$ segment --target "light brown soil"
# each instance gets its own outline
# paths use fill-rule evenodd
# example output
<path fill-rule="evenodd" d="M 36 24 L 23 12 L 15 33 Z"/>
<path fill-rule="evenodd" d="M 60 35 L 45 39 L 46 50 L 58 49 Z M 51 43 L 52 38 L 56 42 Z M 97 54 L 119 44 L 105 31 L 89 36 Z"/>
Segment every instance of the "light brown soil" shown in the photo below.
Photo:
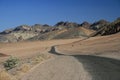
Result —
<path fill-rule="evenodd" d="M 87 39 L 76 39 L 58 40 L 43 41 L 25 42 L 14 43 L 4 44 L 0 44 L 0 53 L 8 55 L 12 55 L 21 58 L 21 59 L 30 58 L 37 55 L 42 53 L 47 54 L 51 54 L 47 52 L 49 52 L 51 48 L 51 46 L 54 46 L 57 52 L 64 54 L 66 55 L 57 55 L 45 62 L 39 64 L 33 68 L 20 78 L 22 79 L 20 80 L 120 80 L 120 75 L 119 77 L 120 71 L 120 47 L 120 33 L 117 34 L 111 35 L 109 36 L 95 37 Z M 4 57 L 0 57 L 1 61 L 4 61 L 2 60 L 6 58 Z M 74 56 L 68 56 L 70 55 L 76 55 Z M 54 45 L 58 45 L 59 46 L 56 46 Z M 101 56 L 103 57 L 98 57 Z M 110 58 L 105 58 L 108 57 Z"/>
<path fill-rule="evenodd" d="M 7 55 L 10 55 L 20 58 L 20 59 L 29 58 L 38 54 L 45 53 L 47 53 L 50 49 L 49 48 L 54 45 L 57 45 L 69 43 L 76 41 L 81 39 L 67 39 L 65 40 L 56 40 L 44 41 L 40 41 L 26 42 L 11 43 L 0 43 L 0 53 Z M 0 57 L 0 62 L 4 60 L 3 59 L 6 57 Z"/>
<path fill-rule="evenodd" d="M 47 62 L 39 65 L 34 69 L 24 76 L 21 80 L 91 80 L 91 77 L 89 73 L 87 72 L 86 71 L 83 67 L 83 65 L 73 57 L 67 56 L 59 56 L 55 58 L 50 60 L 50 61 Z M 34 73 L 36 74 L 33 74 Z"/>
<path fill-rule="evenodd" d="M 65 44 L 57 46 L 57 50 L 61 52 L 66 54 L 70 54 L 75 55 L 75 54 L 84 55 L 97 55 L 109 57 L 120 59 L 120 33 L 119 33 L 117 34 L 116 34 L 108 36 L 103 36 L 95 37 L 80 41 L 77 41 L 69 44 Z"/>
<path fill-rule="evenodd" d="M 42 64 L 40 64 L 35 68 L 27 74 L 22 77 L 22 80 L 119 80 L 120 78 L 119 73 L 120 75 L 120 60 L 116 60 L 119 59 L 120 59 L 119 51 L 120 49 L 119 44 L 120 46 L 120 41 L 119 43 L 120 38 L 119 34 L 115 34 L 115 35 L 99 37 L 89 38 L 91 39 L 82 40 L 70 43 L 57 46 L 57 49 L 54 45 L 54 48 L 52 47 L 51 53 L 58 55 L 54 58 Z M 103 56 L 104 57 L 99 57 L 99 56 Z M 118 59 L 113 59 L 113 58 L 117 58 Z M 62 54 L 64 55 L 60 55 L 60 53 Z M 68 55 L 71 54 L 72 56 Z M 105 58 L 108 57 L 110 58 Z M 78 55 L 75 55 L 76 54 Z M 95 56 L 96 55 L 98 56 Z M 36 74 L 33 74 L 34 73 Z"/>

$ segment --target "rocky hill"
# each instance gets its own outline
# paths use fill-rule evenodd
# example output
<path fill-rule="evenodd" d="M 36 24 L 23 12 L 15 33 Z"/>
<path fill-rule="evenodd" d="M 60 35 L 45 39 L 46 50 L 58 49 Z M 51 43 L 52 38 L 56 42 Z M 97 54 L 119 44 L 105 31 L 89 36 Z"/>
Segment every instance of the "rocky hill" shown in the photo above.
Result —
<path fill-rule="evenodd" d="M 57 28 L 53 27 L 48 26 L 50 25 L 44 25 L 36 24 L 32 26 L 25 25 L 21 25 L 13 29 L 9 29 L 2 32 L 0 34 L 1 38 L 0 36 L 0 42 L 14 42 L 26 40 L 35 36 L 39 35 L 52 31 L 57 30 Z"/>
<path fill-rule="evenodd" d="M 120 18 L 118 18 L 118 19 L 111 23 L 106 26 L 104 26 L 102 31 L 99 33 L 102 35 L 108 35 L 120 32 Z"/>
<path fill-rule="evenodd" d="M 109 22 L 105 20 L 100 20 L 94 23 L 90 26 L 91 29 L 98 30 L 104 26 L 106 26 L 111 22 Z"/>
<path fill-rule="evenodd" d="M 120 18 L 119 18 L 114 21 L 110 23 L 107 22 L 103 24 L 97 29 L 96 30 L 95 28 L 96 32 L 91 34 L 90 36 L 94 36 L 101 35 L 101 36 L 114 34 L 120 32 Z M 93 29 L 94 29 L 94 28 L 93 27 Z"/>
<path fill-rule="evenodd" d="M 6 30 L 2 32 L 0 32 L 0 42 L 15 42 L 29 40 L 43 40 L 60 39 L 76 38 L 85 37 L 89 37 L 93 36 L 102 35 L 100 36 L 113 34 L 119 32 L 120 32 L 120 18 L 118 18 L 118 19 L 112 22 L 111 23 L 105 20 L 100 20 L 94 23 L 90 23 L 85 21 L 84 22 L 80 24 L 72 22 L 62 22 L 64 21 L 59 22 L 53 26 L 50 26 L 46 24 L 44 25 L 38 24 L 32 25 L 34 26 L 22 25 L 18 26 L 15 28 Z"/>
<path fill-rule="evenodd" d="M 60 21 L 62 22 L 58 22 L 58 23 L 54 25 L 58 27 L 70 28 L 79 27 L 80 25 L 80 24 L 72 22 L 66 22 Z"/>

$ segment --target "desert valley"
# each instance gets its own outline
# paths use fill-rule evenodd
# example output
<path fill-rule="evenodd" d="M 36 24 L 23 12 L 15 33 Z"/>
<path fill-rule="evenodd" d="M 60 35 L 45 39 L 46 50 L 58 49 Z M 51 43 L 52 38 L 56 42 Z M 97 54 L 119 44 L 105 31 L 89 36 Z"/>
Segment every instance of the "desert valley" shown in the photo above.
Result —
<path fill-rule="evenodd" d="M 119 18 L 114 21 L 110 22 L 103 20 L 98 21 L 93 23 L 86 22 L 86 21 L 80 24 L 72 22 L 59 22 L 53 26 L 36 24 L 32 26 L 24 25 L 19 26 L 15 28 L 6 30 L 0 32 L 0 80 L 120 80 L 120 18 Z"/>

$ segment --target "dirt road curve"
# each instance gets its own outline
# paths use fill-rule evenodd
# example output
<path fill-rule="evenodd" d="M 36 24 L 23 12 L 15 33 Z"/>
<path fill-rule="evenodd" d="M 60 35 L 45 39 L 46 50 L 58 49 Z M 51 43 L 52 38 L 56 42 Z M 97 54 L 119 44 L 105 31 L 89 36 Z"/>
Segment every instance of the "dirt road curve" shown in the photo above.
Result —
<path fill-rule="evenodd" d="M 23 77 L 22 80 L 120 80 L 120 61 L 118 60 L 113 59 L 109 58 L 100 57 L 87 55 L 73 55 L 69 56 L 65 55 L 59 55 L 61 54 L 56 52 L 58 51 L 56 51 L 54 46 L 53 46 L 50 51 L 53 54 L 58 55 L 55 58 L 48 61 L 40 65 L 36 68 Z"/>
<path fill-rule="evenodd" d="M 70 56 L 60 56 L 56 57 L 56 58 L 49 61 L 40 65 L 35 69 L 28 74 L 26 75 L 25 76 L 22 80 L 91 80 L 87 78 L 89 77 L 87 76 L 91 76 L 87 73 L 89 72 L 87 72 L 83 69 L 83 65 L 77 61 L 74 57 Z"/>
<path fill-rule="evenodd" d="M 88 71 L 92 76 L 92 80 L 120 80 L 120 60 L 115 60 L 115 59 L 100 57 L 94 56 L 84 55 L 86 56 L 82 55 L 84 56 L 79 55 L 81 56 L 74 56 L 77 60 L 83 64 L 84 69 Z"/>

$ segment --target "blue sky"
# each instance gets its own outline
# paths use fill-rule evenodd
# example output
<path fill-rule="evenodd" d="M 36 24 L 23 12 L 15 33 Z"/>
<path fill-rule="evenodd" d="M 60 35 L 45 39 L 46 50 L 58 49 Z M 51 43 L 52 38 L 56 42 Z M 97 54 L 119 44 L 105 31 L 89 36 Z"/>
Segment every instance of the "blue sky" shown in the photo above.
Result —
<path fill-rule="evenodd" d="M 114 20 L 118 17 L 120 17 L 120 0 L 0 0 L 0 31 L 10 28 L 11 28 L 24 24 L 30 25 L 39 24 L 46 24 L 53 25 L 60 21 L 67 21 L 81 23 L 84 21 L 93 22 L 97 21 L 101 19 L 105 19 L 109 21 L 113 21 Z"/>

